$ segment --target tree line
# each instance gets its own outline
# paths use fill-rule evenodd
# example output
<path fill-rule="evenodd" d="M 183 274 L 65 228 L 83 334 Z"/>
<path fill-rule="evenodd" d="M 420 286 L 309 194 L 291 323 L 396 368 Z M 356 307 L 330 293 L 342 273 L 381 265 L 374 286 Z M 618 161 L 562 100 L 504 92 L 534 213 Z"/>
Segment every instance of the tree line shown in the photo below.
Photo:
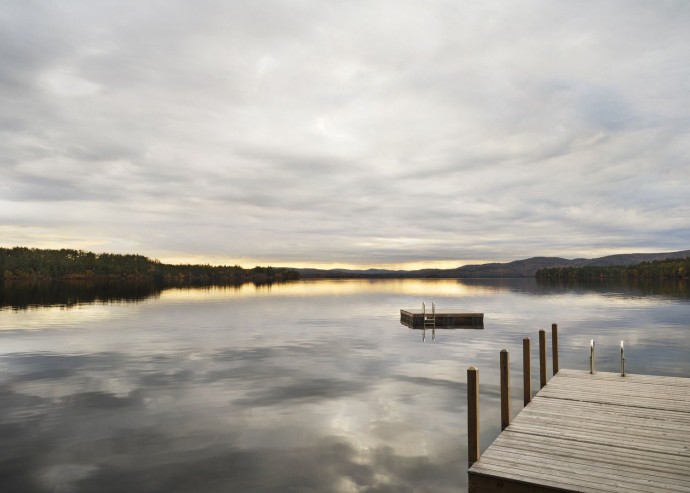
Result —
<path fill-rule="evenodd" d="M 690 256 L 683 259 L 671 259 L 642 262 L 638 264 L 625 266 L 605 266 L 560 267 L 539 269 L 536 273 L 536 278 L 543 280 L 584 280 L 607 279 L 648 279 L 652 280 L 673 279 L 688 279 L 690 275 Z"/>
<path fill-rule="evenodd" d="M 118 254 L 104 253 L 98 254 L 81 250 L 67 249 L 56 250 L 21 247 L 0 248 L 0 279 L 71 280 L 83 279 L 87 280 L 145 280 L 166 282 L 209 283 L 276 282 L 300 279 L 297 270 L 283 268 L 257 267 L 246 269 L 239 266 L 219 266 L 188 264 L 178 265 L 162 263 L 158 260 L 135 254 Z"/>

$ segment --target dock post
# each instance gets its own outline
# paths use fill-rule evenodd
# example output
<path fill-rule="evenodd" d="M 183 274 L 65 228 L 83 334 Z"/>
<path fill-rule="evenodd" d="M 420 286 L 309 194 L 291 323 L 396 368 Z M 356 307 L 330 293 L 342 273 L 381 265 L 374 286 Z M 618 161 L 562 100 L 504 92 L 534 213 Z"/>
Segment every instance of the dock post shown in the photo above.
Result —
<path fill-rule="evenodd" d="M 503 430 L 509 426 L 510 422 L 510 381 L 509 358 L 509 352 L 504 348 L 500 353 L 500 383 L 501 405 L 501 429 Z"/>
<path fill-rule="evenodd" d="M 479 413 L 479 377 L 478 368 L 473 366 L 467 369 L 467 389 L 468 411 L 468 468 L 478 461 L 480 456 Z"/>
<path fill-rule="evenodd" d="M 531 349 L 530 347 L 531 343 L 529 337 L 524 337 L 523 340 L 523 397 L 525 406 L 531 402 Z"/>
<path fill-rule="evenodd" d="M 553 371 L 553 375 L 557 374 L 559 370 L 558 351 L 558 327 L 556 323 L 552 323 L 552 345 Z"/>
<path fill-rule="evenodd" d="M 621 341 L 620 346 L 620 356 L 621 376 L 625 378 L 625 367 L 624 346 L 624 341 Z"/>
<path fill-rule="evenodd" d="M 543 329 L 539 331 L 539 348 L 540 370 L 540 389 L 546 385 L 546 339 L 545 332 Z"/>
<path fill-rule="evenodd" d="M 594 374 L 595 370 L 595 344 L 594 339 L 590 340 L 590 374 Z"/>

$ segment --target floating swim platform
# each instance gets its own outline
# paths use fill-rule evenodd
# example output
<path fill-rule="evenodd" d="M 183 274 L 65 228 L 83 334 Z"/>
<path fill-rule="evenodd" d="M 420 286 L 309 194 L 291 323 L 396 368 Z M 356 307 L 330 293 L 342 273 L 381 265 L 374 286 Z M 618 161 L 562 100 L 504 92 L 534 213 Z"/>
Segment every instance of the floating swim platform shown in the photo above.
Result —
<path fill-rule="evenodd" d="M 483 323 L 484 313 L 467 313 L 456 311 L 434 311 L 435 329 L 484 329 Z M 421 309 L 400 309 L 400 323 L 412 329 L 425 329 L 425 312 Z M 430 315 L 430 311 L 426 311 L 426 317 Z"/>

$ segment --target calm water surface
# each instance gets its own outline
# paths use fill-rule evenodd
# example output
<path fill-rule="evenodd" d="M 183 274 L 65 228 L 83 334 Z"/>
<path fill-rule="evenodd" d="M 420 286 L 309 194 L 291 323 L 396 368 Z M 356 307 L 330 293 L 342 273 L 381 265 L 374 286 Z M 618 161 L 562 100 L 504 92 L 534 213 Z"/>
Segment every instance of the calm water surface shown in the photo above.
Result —
<path fill-rule="evenodd" d="M 587 369 L 590 338 L 597 340 L 597 369 L 617 371 L 619 340 L 625 340 L 628 372 L 690 376 L 690 301 L 686 286 L 621 286 L 567 287 L 538 285 L 534 280 L 348 281 L 301 282 L 263 287 L 139 290 L 133 297 L 110 287 L 108 294 L 90 294 L 76 288 L 55 290 L 47 296 L 46 290 L 4 287 L 0 307 L 0 492 L 445 492 L 466 490 L 466 368 L 473 365 L 480 367 L 482 443 L 485 448 L 499 431 L 498 356 L 503 347 L 512 352 L 514 413 L 521 407 L 521 338 L 531 336 L 535 348 L 538 330 L 559 323 L 562 367 Z M 485 330 L 437 330 L 435 341 L 398 323 L 400 308 L 420 308 L 423 301 L 436 303 L 437 308 L 485 313 Z"/>

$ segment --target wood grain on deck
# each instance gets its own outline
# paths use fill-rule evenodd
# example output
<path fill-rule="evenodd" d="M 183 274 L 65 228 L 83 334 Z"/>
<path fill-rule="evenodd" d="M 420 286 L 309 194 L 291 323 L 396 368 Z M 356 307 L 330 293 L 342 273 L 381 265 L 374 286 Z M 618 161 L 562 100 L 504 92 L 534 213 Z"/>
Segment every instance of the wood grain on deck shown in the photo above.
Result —
<path fill-rule="evenodd" d="M 632 375 L 598 372 L 592 376 L 586 371 L 560 370 L 499 436 L 469 470 L 469 492 L 476 493 L 501 491 L 508 492 L 575 491 L 582 492 L 690 492 L 690 379 L 685 378 Z"/>

